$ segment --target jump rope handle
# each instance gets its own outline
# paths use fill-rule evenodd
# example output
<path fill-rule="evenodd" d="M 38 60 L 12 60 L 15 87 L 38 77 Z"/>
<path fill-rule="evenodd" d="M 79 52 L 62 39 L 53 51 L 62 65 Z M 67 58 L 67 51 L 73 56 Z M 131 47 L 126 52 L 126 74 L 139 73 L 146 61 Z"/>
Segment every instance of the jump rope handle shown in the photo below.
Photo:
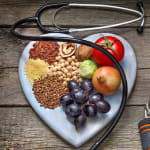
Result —
<path fill-rule="evenodd" d="M 147 118 L 139 122 L 139 125 L 138 125 L 141 138 L 141 139 L 143 150 L 150 150 L 150 118 Z"/>

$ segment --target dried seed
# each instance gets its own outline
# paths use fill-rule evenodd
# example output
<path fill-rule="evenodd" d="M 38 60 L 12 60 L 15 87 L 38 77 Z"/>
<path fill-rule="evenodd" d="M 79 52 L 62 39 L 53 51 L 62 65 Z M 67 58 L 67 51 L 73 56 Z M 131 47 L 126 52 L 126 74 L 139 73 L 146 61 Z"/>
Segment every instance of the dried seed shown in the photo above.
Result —
<path fill-rule="evenodd" d="M 35 80 L 33 85 L 33 89 L 35 96 L 37 100 L 40 104 L 40 105 L 45 107 L 48 108 L 53 109 L 59 106 L 60 106 L 60 97 L 68 92 L 68 90 L 66 90 L 66 88 L 67 82 L 64 82 L 63 81 L 55 77 L 56 76 L 50 77 L 52 76 L 48 76 L 43 79 L 39 80 Z M 63 82 L 63 86 L 62 83 L 62 81 Z"/>

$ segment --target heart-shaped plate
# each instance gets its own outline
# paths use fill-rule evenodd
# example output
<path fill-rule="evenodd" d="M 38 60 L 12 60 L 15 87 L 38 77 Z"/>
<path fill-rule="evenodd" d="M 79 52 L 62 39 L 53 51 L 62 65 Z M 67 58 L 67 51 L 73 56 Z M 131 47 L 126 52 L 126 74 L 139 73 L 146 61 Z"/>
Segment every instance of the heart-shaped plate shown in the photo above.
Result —
<path fill-rule="evenodd" d="M 36 99 L 34 95 L 32 90 L 32 86 L 29 81 L 24 71 L 25 64 L 26 62 L 29 58 L 29 50 L 33 47 L 34 41 L 31 41 L 25 48 L 21 56 L 19 64 L 19 76 L 22 87 L 26 97 L 28 101 L 36 112 L 46 124 L 65 140 L 71 144 L 76 147 L 80 146 L 100 131 L 114 118 L 118 111 L 121 103 L 122 95 L 122 85 L 120 88 L 116 93 L 110 96 L 105 96 L 105 99 L 109 102 L 111 106 L 111 110 L 108 113 L 99 115 L 97 118 L 93 119 L 89 119 L 84 129 L 80 130 L 76 130 L 74 126 L 68 120 L 64 112 L 61 107 L 57 107 L 56 109 L 50 109 L 42 107 L 40 105 Z M 117 38 L 123 43 L 125 50 L 125 54 L 123 60 L 121 64 L 125 72 L 128 83 L 128 95 L 130 94 L 134 84 L 136 76 L 136 57 L 133 49 L 129 43 L 126 40 L 119 36 L 114 34 L 108 33 L 100 33 L 96 34 L 93 34 L 83 39 L 86 40 L 94 42 L 99 38 L 103 36 L 113 36 Z M 51 33 L 46 35 L 51 36 L 68 37 L 72 37 L 69 35 L 57 33 Z"/>

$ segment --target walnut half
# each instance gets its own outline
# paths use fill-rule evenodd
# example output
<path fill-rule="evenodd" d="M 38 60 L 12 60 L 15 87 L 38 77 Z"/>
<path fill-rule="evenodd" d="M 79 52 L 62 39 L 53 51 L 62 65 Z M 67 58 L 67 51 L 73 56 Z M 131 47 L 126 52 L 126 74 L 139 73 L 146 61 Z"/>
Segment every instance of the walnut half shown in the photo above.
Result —
<path fill-rule="evenodd" d="M 63 42 L 60 47 L 60 53 L 62 57 L 68 57 L 74 54 L 77 48 L 77 45 L 74 43 Z"/>

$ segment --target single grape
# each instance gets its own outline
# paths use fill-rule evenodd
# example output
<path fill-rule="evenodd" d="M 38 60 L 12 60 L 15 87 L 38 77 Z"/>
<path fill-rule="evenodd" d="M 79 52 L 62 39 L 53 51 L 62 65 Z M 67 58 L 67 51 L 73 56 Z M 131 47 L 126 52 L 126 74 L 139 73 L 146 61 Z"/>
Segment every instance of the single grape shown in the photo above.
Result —
<path fill-rule="evenodd" d="M 66 106 L 73 103 L 74 102 L 72 96 L 70 94 L 67 94 L 63 95 L 60 99 L 61 104 L 63 107 L 67 107 Z"/>
<path fill-rule="evenodd" d="M 68 83 L 68 88 L 71 93 L 71 90 L 75 88 L 79 88 L 79 84 L 74 80 L 70 80 Z"/>
<path fill-rule="evenodd" d="M 65 111 L 68 116 L 72 117 L 76 117 L 80 115 L 81 113 L 81 108 L 78 104 L 72 103 L 74 104 L 71 104 L 67 106 Z"/>
<path fill-rule="evenodd" d="M 95 104 L 97 112 L 104 113 L 105 113 L 109 112 L 110 108 L 111 108 L 109 103 L 103 100 L 99 101 L 98 100 Z"/>
<path fill-rule="evenodd" d="M 86 115 L 83 113 L 82 114 L 75 118 L 74 123 L 76 128 L 79 128 L 84 127 L 85 123 L 86 123 L 87 119 Z"/>
<path fill-rule="evenodd" d="M 81 82 L 78 83 L 80 88 L 81 88 Z"/>
<path fill-rule="evenodd" d="M 102 95 L 100 94 L 93 94 L 89 95 L 89 103 L 91 104 L 95 104 L 96 101 L 98 101 L 102 100 Z"/>
<path fill-rule="evenodd" d="M 82 90 L 79 91 L 73 94 L 73 98 L 75 99 L 76 103 L 81 104 L 83 104 L 87 102 L 88 101 L 88 97 L 84 91 Z"/>
<path fill-rule="evenodd" d="M 67 119 L 73 124 L 74 124 L 74 121 L 76 117 L 72 117 L 67 115 Z"/>
<path fill-rule="evenodd" d="M 100 94 L 94 87 L 90 94 L 92 95 L 93 93 L 93 95 Z"/>
<path fill-rule="evenodd" d="M 88 117 L 95 117 L 96 115 L 96 110 L 94 106 L 92 105 L 85 105 L 83 109 L 83 110 Z"/>
<path fill-rule="evenodd" d="M 72 96 L 73 95 L 77 92 L 81 90 L 81 88 L 77 87 L 79 88 L 73 88 L 71 91 Z"/>
<path fill-rule="evenodd" d="M 93 86 L 91 80 L 87 79 L 86 79 L 82 81 L 81 84 L 81 88 L 85 91 L 89 93 L 90 92 L 93 90 Z"/>

